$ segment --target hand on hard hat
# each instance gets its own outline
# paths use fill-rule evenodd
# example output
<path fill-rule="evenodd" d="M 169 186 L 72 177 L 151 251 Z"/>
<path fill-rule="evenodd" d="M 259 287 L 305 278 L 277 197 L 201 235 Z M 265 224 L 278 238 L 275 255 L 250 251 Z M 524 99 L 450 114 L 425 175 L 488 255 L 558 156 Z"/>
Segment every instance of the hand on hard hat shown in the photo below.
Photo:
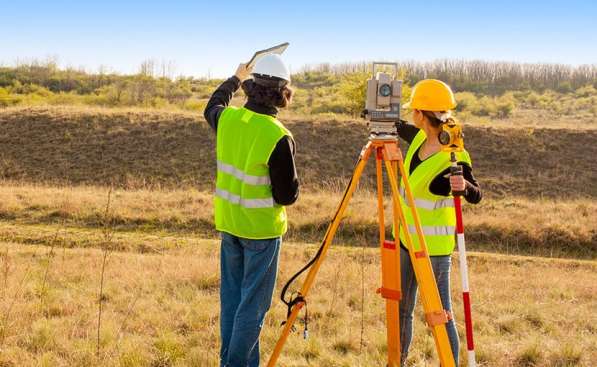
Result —
<path fill-rule="evenodd" d="M 235 73 L 235 75 L 241 82 L 249 78 L 250 75 L 252 70 L 252 67 L 247 67 L 247 63 L 240 63 Z"/>

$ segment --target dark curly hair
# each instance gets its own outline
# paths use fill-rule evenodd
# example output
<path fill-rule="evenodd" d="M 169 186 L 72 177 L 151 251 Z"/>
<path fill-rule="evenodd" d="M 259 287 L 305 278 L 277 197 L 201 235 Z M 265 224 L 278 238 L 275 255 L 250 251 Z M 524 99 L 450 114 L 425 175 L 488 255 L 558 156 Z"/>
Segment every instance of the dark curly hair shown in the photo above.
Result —
<path fill-rule="evenodd" d="M 261 83 L 257 83 L 254 79 L 247 79 L 242 84 L 242 89 L 248 98 L 258 104 L 267 106 L 271 106 L 279 108 L 284 108 L 288 106 L 292 100 L 294 92 L 287 84 L 280 87 L 271 86 L 271 87 L 262 85 Z"/>

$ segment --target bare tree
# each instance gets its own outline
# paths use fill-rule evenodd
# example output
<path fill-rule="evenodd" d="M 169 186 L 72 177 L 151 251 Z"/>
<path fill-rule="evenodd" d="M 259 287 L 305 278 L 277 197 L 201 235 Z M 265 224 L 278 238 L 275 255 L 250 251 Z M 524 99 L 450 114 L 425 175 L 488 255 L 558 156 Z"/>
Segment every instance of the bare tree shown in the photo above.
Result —
<path fill-rule="evenodd" d="M 141 63 L 139 70 L 139 74 L 142 76 L 154 77 L 156 73 L 156 61 L 153 59 L 147 59 Z"/>
<path fill-rule="evenodd" d="M 399 68 L 405 72 L 405 79 L 409 84 L 413 84 L 424 78 L 436 78 L 445 81 L 457 90 L 466 90 L 487 93 L 501 93 L 507 90 L 522 90 L 526 89 L 541 90 L 550 89 L 555 90 L 571 88 L 576 89 L 585 85 L 597 83 L 597 64 L 575 66 L 558 64 L 536 63 L 491 62 L 478 60 L 460 60 L 443 59 L 430 62 L 404 61 L 398 62 Z M 301 69 L 301 73 L 317 72 L 324 73 L 329 73 L 334 75 L 359 72 L 371 72 L 371 63 L 362 62 L 331 65 L 326 63 L 306 66 Z"/>

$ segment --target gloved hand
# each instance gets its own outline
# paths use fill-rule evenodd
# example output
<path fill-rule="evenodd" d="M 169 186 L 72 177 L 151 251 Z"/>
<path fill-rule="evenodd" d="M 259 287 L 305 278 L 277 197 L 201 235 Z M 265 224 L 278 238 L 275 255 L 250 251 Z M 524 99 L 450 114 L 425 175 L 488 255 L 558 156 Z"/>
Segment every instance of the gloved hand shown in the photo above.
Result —
<path fill-rule="evenodd" d="M 457 193 L 465 193 L 466 191 L 466 182 L 463 176 L 461 175 L 451 175 L 450 178 L 450 184 L 452 192 Z"/>
<path fill-rule="evenodd" d="M 240 63 L 236 71 L 235 75 L 241 82 L 249 78 L 250 75 L 252 71 L 252 67 L 247 67 L 247 64 L 244 63 Z"/>
<path fill-rule="evenodd" d="M 395 124 L 397 131 L 400 131 L 400 128 L 404 125 L 408 125 L 409 123 L 408 121 L 400 119 L 399 121 L 395 123 Z"/>

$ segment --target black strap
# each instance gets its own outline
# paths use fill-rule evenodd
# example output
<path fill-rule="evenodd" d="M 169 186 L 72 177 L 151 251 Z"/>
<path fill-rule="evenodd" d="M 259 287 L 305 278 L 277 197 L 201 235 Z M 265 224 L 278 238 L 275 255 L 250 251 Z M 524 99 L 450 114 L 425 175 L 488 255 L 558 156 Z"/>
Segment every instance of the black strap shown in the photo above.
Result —
<path fill-rule="evenodd" d="M 303 273 L 316 263 L 323 251 L 324 246 L 330 234 L 328 230 L 317 252 L 313 258 L 286 282 L 282 289 L 280 299 L 287 307 L 287 316 L 285 321 L 281 325 L 285 325 L 292 312 L 293 307 L 299 303 L 303 302 L 306 306 L 307 301 L 300 292 L 297 292 L 295 297 L 291 296 L 289 300 L 286 300 L 286 294 L 291 284 Z M 342 203 L 346 198 L 353 180 L 354 174 L 347 185 L 342 198 Z M 338 216 L 340 208 L 339 206 L 332 220 Z M 355 166 L 357 165 L 361 158 L 360 157 Z"/>
<path fill-rule="evenodd" d="M 307 303 L 306 299 L 299 293 L 294 297 L 291 297 L 291 298 L 288 302 L 283 299 L 282 300 L 287 306 L 287 313 L 286 320 L 281 323 L 281 326 L 285 325 L 292 312 L 292 308 L 298 304 L 302 303 L 306 305 Z"/>
<path fill-rule="evenodd" d="M 253 76 L 255 83 L 261 86 L 269 88 L 275 88 L 280 89 L 289 83 L 285 80 L 280 78 L 259 74 L 253 74 Z"/>

